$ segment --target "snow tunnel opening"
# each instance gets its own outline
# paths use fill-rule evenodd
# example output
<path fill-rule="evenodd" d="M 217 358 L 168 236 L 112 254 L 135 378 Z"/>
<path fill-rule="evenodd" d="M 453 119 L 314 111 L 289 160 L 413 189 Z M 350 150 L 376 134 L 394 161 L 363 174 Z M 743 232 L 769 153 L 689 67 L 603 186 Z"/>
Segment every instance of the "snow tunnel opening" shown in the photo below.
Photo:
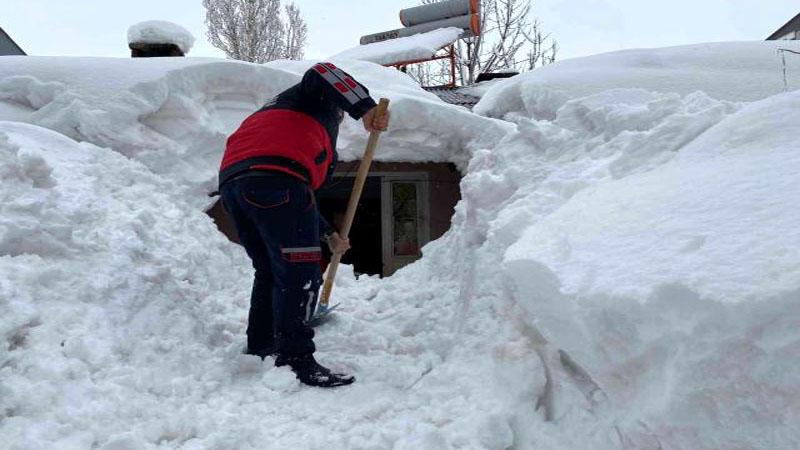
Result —
<path fill-rule="evenodd" d="M 350 233 L 351 249 L 342 259 L 343 264 L 353 265 L 356 274 L 389 276 L 401 268 L 419 259 L 422 255 L 421 249 L 425 244 L 440 237 L 449 230 L 456 205 L 461 198 L 460 187 L 461 175 L 453 163 L 410 163 L 374 162 L 364 188 Z M 350 195 L 352 191 L 359 162 L 340 162 L 332 179 L 316 193 L 320 212 L 336 229 L 341 228 Z M 239 243 L 233 223 L 219 200 L 207 211 L 219 230 L 235 243 Z M 323 245 L 325 260 L 329 260 L 330 254 Z"/>

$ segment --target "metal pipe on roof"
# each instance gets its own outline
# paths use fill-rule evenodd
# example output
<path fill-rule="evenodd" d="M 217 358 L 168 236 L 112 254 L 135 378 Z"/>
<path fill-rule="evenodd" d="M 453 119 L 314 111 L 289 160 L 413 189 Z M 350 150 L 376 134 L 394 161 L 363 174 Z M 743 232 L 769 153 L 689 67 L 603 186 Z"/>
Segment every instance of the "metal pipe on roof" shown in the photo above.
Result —
<path fill-rule="evenodd" d="M 411 27 L 422 24 L 462 16 L 468 16 L 478 13 L 479 4 L 479 0 L 448 0 L 440 2 L 409 8 L 400 11 L 400 20 L 403 25 L 407 27 Z"/>
<path fill-rule="evenodd" d="M 464 30 L 460 38 L 466 38 L 476 36 L 480 34 L 480 20 L 477 14 L 446 18 L 445 19 L 421 24 L 415 26 L 368 35 L 361 37 L 360 44 L 364 45 L 402 37 L 406 37 L 439 29 L 453 27 Z"/>

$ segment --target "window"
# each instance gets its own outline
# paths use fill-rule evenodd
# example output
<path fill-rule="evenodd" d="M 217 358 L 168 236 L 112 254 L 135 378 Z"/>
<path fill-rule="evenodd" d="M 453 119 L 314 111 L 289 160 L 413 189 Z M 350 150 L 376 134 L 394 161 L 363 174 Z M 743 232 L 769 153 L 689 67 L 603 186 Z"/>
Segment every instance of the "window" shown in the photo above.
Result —
<path fill-rule="evenodd" d="M 392 182 L 391 189 L 392 204 L 393 254 L 396 256 L 419 256 L 420 252 L 418 202 L 417 187 L 416 183 L 410 182 Z"/>
<path fill-rule="evenodd" d="M 381 175 L 382 236 L 383 272 L 384 276 L 392 275 L 398 269 L 422 257 L 422 247 L 426 245 L 430 239 L 428 174 L 424 172 L 393 172 Z"/>

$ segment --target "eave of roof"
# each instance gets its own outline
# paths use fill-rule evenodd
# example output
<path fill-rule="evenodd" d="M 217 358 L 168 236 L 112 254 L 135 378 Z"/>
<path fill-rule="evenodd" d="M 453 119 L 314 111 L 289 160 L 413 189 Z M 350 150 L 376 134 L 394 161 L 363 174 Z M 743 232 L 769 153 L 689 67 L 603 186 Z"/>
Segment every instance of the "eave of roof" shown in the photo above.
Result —
<path fill-rule="evenodd" d="M 766 39 L 767 40 L 776 40 L 784 36 L 792 31 L 800 30 L 800 14 L 798 14 Z"/>
<path fill-rule="evenodd" d="M 423 87 L 423 89 L 436 95 L 444 102 L 450 104 L 462 106 L 471 109 L 477 104 L 480 98 L 463 92 L 457 87 L 454 88 L 450 87 Z"/>
<path fill-rule="evenodd" d="M 27 55 L 24 51 L 13 39 L 9 34 L 4 31 L 2 27 L 0 27 L 0 33 L 6 37 L 11 43 L 13 45 L 20 51 L 22 55 Z"/>

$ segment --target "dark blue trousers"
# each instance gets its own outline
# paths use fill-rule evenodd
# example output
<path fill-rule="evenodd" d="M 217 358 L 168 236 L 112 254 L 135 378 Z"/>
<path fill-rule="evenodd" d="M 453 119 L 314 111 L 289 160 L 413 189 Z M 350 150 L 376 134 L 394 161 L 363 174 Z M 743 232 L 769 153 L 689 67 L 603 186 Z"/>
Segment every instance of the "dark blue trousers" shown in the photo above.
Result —
<path fill-rule="evenodd" d="M 309 186 L 297 178 L 277 172 L 261 172 L 256 176 L 243 176 L 227 182 L 220 188 L 223 204 L 234 222 L 240 241 L 252 261 L 255 272 L 247 330 L 248 348 L 252 353 L 276 344 L 278 354 L 292 357 L 312 354 L 316 350 L 313 342 L 314 330 L 306 324 L 315 310 L 321 279 L 319 262 L 321 258 L 319 216 L 314 194 Z"/>

